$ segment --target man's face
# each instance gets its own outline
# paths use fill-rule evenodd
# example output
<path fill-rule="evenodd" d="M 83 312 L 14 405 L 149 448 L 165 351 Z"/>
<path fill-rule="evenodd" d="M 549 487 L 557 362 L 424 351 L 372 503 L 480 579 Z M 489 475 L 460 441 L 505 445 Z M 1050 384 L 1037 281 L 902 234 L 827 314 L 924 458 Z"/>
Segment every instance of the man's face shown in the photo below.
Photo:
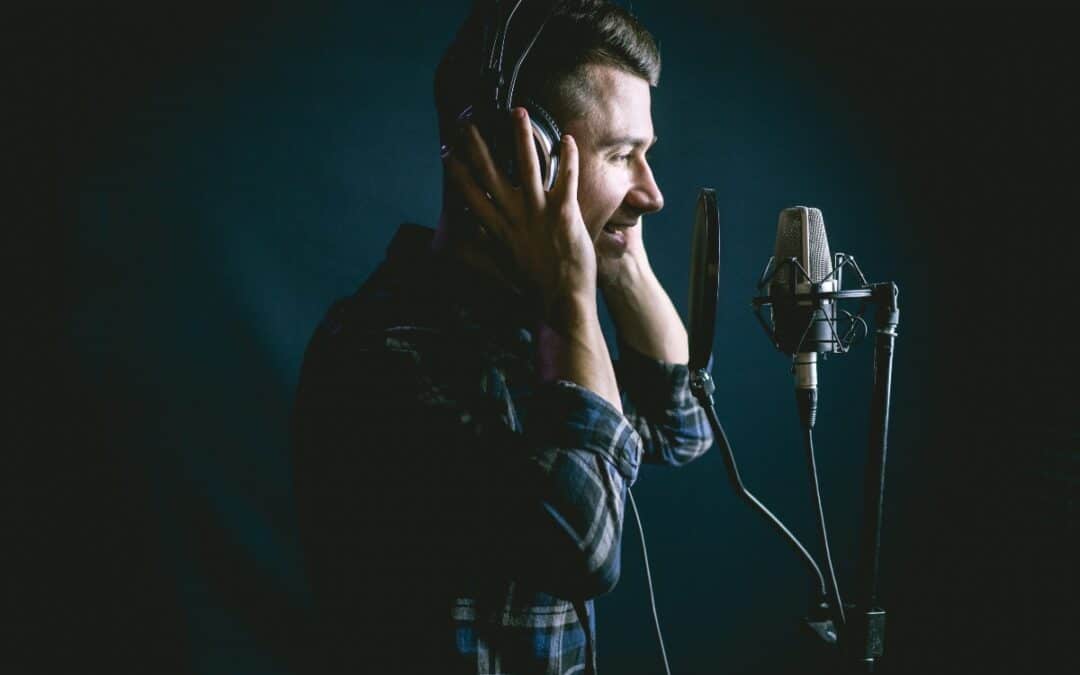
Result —
<path fill-rule="evenodd" d="M 567 124 L 564 130 L 575 138 L 579 148 L 580 167 L 578 199 L 583 218 L 599 256 L 620 257 L 626 249 L 626 229 L 639 225 L 642 214 L 658 212 L 665 202 L 645 156 L 655 139 L 651 116 L 650 86 L 646 80 L 609 66 L 590 66 L 588 75 L 593 89 L 587 115 Z"/>

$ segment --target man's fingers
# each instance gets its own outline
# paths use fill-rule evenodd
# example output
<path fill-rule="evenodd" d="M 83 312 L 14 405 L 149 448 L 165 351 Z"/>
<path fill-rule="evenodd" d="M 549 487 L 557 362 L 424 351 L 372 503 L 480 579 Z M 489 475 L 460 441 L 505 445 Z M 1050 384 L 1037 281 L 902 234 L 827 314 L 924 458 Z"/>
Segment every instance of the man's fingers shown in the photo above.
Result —
<path fill-rule="evenodd" d="M 503 178 L 499 175 L 487 145 L 475 125 L 468 123 L 465 129 L 465 143 L 471 166 L 483 189 L 501 203 L 505 203 L 506 196 L 503 184 Z"/>
<path fill-rule="evenodd" d="M 502 236 L 502 223 L 498 209 L 488 196 L 485 190 L 479 185 L 467 166 L 451 152 L 444 160 L 446 166 L 455 184 L 461 192 L 469 207 L 492 232 L 498 236 Z"/>
<path fill-rule="evenodd" d="M 538 208 L 543 202 L 543 190 L 540 173 L 539 162 L 533 137 L 533 130 L 527 111 L 523 108 L 515 108 L 513 112 L 514 118 L 513 122 L 516 140 L 518 164 L 522 190 L 528 203 L 534 208 Z"/>
<path fill-rule="evenodd" d="M 559 172 L 555 184 L 555 189 L 560 190 L 560 197 L 576 202 L 577 198 L 579 166 L 578 151 L 575 140 L 568 134 L 563 134 L 560 152 Z"/>

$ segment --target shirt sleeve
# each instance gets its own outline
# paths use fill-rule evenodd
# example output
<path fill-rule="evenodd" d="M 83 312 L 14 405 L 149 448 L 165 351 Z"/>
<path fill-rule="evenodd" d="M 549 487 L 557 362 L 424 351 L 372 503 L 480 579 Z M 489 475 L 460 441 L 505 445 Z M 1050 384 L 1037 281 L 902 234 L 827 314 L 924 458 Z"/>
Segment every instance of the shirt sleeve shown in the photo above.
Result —
<path fill-rule="evenodd" d="M 556 528 L 555 544 L 566 548 L 570 560 L 578 560 L 578 570 L 572 575 L 584 578 L 590 595 L 610 591 L 619 578 L 622 529 L 626 492 L 636 479 L 642 454 L 642 440 L 626 417 L 599 395 L 572 382 L 558 381 L 542 386 L 535 395 L 525 436 L 529 445 L 530 459 L 545 476 L 546 487 L 540 495 L 546 526 Z"/>
<path fill-rule="evenodd" d="M 689 384 L 689 368 L 684 364 L 667 363 L 647 357 L 620 340 L 619 345 L 619 360 L 614 364 L 622 397 L 624 413 L 640 436 L 643 444 L 643 462 L 679 466 L 684 465 L 704 454 L 713 444 L 713 435 L 706 413 L 691 392 Z"/>
<path fill-rule="evenodd" d="M 324 568 L 342 569 L 337 578 L 356 575 L 348 570 L 358 565 L 371 569 L 387 559 L 388 574 L 415 568 L 417 574 L 476 579 L 509 574 L 561 598 L 594 597 L 613 588 L 619 577 L 623 511 L 627 488 L 636 479 L 643 441 L 629 420 L 600 396 L 571 382 L 557 381 L 536 387 L 529 396 L 527 421 L 518 428 L 506 421 L 516 406 L 506 391 L 478 386 L 484 367 L 462 351 L 440 347 L 437 336 L 423 347 L 410 337 L 358 340 L 331 327 L 319 330 L 306 354 L 294 411 L 294 458 L 303 520 L 320 540 L 311 546 Z M 360 534 L 379 543 L 342 545 L 350 540 L 360 541 Z M 358 553 L 347 563 L 342 552 L 353 549 Z"/>

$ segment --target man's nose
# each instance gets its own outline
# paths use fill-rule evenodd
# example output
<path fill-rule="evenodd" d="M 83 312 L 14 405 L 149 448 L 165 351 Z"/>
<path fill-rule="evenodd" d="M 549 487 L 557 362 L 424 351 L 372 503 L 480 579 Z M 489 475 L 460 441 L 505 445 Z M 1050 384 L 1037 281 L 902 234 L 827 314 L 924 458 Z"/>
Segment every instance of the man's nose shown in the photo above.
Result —
<path fill-rule="evenodd" d="M 636 210 L 642 213 L 654 213 L 662 209 L 664 205 L 664 197 L 656 181 L 651 168 L 648 163 L 643 162 L 639 171 L 634 185 L 627 196 L 628 204 Z"/>

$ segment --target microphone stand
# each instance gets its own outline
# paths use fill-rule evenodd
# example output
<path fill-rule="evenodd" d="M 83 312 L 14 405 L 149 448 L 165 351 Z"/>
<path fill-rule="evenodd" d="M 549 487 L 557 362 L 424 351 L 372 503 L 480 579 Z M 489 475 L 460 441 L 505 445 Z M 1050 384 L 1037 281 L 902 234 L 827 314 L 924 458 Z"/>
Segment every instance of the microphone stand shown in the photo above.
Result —
<path fill-rule="evenodd" d="M 812 300 L 816 305 L 822 301 L 860 298 L 876 304 L 874 371 L 866 468 L 864 476 L 864 502 L 857 570 L 856 602 L 846 622 L 838 625 L 831 616 L 840 615 L 839 608 L 829 608 L 824 577 L 815 561 L 794 535 L 759 501 L 743 485 L 727 438 L 716 414 L 712 395 L 715 388 L 707 367 L 692 370 L 690 380 L 692 393 L 706 412 L 734 488 L 737 494 L 763 515 L 795 548 L 819 582 L 819 598 L 806 621 L 809 628 L 828 645 L 835 645 L 842 670 L 851 673 L 872 673 L 884 651 L 885 610 L 878 606 L 877 595 L 879 577 L 880 543 L 891 388 L 892 364 L 899 317 L 897 284 L 891 282 L 868 284 L 853 257 L 838 252 L 834 272 L 839 283 L 841 269 L 850 263 L 862 282 L 861 289 L 821 291 L 818 285 L 811 293 L 794 295 L 793 300 Z M 771 304 L 771 297 L 765 296 L 752 299 L 759 320 L 777 347 L 773 332 L 760 314 L 761 307 Z M 837 338 L 845 352 L 852 342 L 853 329 L 843 338 Z M 797 260 L 789 259 L 782 264 L 793 264 L 805 274 Z M 764 288 L 768 280 L 764 275 L 759 287 Z M 774 265 L 771 259 L 766 271 Z"/>
<path fill-rule="evenodd" d="M 848 661 L 855 673 L 872 673 L 884 650 L 885 612 L 877 604 L 880 552 L 880 538 L 883 504 L 893 356 L 899 318 L 897 284 L 888 282 L 872 285 L 872 301 L 877 305 L 873 387 L 870 410 L 867 464 L 865 468 L 863 522 L 860 537 L 860 555 L 857 569 L 858 581 L 856 596 L 856 609 L 840 637 Z"/>

